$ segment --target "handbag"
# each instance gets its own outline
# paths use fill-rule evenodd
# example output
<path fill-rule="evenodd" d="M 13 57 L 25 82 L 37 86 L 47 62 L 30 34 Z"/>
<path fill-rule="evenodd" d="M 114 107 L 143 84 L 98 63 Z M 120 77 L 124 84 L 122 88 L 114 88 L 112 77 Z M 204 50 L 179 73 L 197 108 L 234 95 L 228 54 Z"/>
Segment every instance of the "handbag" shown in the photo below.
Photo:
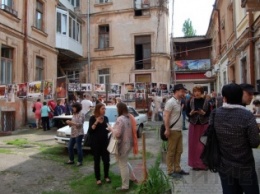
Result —
<path fill-rule="evenodd" d="M 160 128 L 160 136 L 163 141 L 168 141 L 168 139 L 165 135 L 166 127 L 165 129 L 165 124 L 163 123 Z M 177 120 L 171 125 L 170 126 L 171 129 L 179 120 L 181 116 L 181 112 L 180 110 L 180 114 Z"/>
<path fill-rule="evenodd" d="M 111 135 L 109 143 L 107 149 L 110 154 L 114 154 L 117 155 L 118 153 L 118 139 L 112 135 Z"/>
<path fill-rule="evenodd" d="M 36 110 L 35 105 L 34 107 L 33 105 L 32 112 L 35 112 Z"/>
<path fill-rule="evenodd" d="M 91 135 L 88 131 L 84 136 L 84 139 L 83 146 L 87 147 L 91 147 L 92 143 Z"/>
<path fill-rule="evenodd" d="M 220 165 L 220 151 L 217 137 L 216 132 L 214 125 L 214 121 L 216 112 L 216 110 L 213 110 L 212 113 L 212 122 L 208 127 L 206 131 L 202 137 L 200 139 L 203 144 L 204 144 L 205 141 L 205 145 L 204 148 L 200 157 L 202 161 L 208 168 L 211 172 L 218 172 L 218 169 Z"/>

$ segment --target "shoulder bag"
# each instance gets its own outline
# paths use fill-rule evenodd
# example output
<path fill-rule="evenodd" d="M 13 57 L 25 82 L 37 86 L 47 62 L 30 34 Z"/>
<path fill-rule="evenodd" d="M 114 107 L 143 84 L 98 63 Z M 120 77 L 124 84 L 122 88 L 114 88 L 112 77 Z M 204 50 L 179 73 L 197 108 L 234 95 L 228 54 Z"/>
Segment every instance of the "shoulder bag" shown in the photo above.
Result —
<path fill-rule="evenodd" d="M 208 127 L 205 133 L 200 139 L 200 141 L 204 144 L 205 144 L 203 151 L 200 157 L 202 161 L 208 168 L 211 172 L 218 172 L 218 171 L 220 164 L 220 151 L 217 137 L 216 132 L 214 125 L 215 116 L 216 112 L 216 108 L 212 113 L 212 122 Z"/>
<path fill-rule="evenodd" d="M 118 153 L 118 142 L 119 140 L 115 137 L 114 136 L 112 133 L 111 135 L 108 147 L 107 148 L 108 152 L 111 154 L 117 155 Z"/>
<path fill-rule="evenodd" d="M 163 123 L 160 128 L 160 136 L 163 141 L 168 141 L 168 139 L 165 135 L 166 127 L 165 129 L 165 124 Z M 170 128 L 172 128 L 179 120 L 181 116 L 181 110 L 178 118 L 171 126 L 170 124 Z"/>

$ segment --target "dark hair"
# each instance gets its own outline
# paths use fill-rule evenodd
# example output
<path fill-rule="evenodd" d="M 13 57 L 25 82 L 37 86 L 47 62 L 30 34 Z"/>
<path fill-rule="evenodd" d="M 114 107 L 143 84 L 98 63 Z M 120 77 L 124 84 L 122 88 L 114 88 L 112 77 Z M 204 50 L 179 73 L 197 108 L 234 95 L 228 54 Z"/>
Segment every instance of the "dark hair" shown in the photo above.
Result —
<path fill-rule="evenodd" d="M 260 105 L 260 101 L 257 99 L 253 101 L 253 105 Z"/>
<path fill-rule="evenodd" d="M 118 117 L 122 115 L 128 114 L 128 109 L 126 104 L 121 102 L 120 101 L 117 105 Z"/>
<path fill-rule="evenodd" d="M 230 104 L 236 104 L 241 105 L 242 103 L 243 90 L 242 89 L 238 84 L 232 83 L 230 84 L 224 85 L 222 89 L 222 96 L 225 97 L 227 103 Z"/>
<path fill-rule="evenodd" d="M 43 102 L 43 105 L 47 105 L 47 103 L 45 102 Z"/>
<path fill-rule="evenodd" d="M 40 102 L 42 100 L 38 99 L 37 98 L 37 102 Z"/>
<path fill-rule="evenodd" d="M 99 117 L 100 115 L 100 111 L 101 107 L 106 106 L 102 103 L 97 103 L 94 110 L 94 115 L 95 117 Z"/>
<path fill-rule="evenodd" d="M 76 108 L 76 113 L 79 113 L 82 109 L 82 105 L 80 103 L 76 102 L 73 104 L 72 105 L 72 109 L 73 107 Z"/>

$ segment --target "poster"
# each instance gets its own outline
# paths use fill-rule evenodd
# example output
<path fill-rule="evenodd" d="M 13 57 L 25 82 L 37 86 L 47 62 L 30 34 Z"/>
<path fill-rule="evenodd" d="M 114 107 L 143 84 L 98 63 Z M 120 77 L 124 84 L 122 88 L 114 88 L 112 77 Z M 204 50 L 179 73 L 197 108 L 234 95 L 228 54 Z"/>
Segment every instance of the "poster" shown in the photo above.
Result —
<path fill-rule="evenodd" d="M 91 92 L 92 90 L 92 84 L 86 83 L 82 84 L 81 85 L 81 91 L 84 92 Z"/>
<path fill-rule="evenodd" d="M 81 91 L 81 84 L 77 83 L 69 83 L 68 86 L 68 91 L 74 92 L 77 91 Z"/>
<path fill-rule="evenodd" d="M 53 81 L 43 81 L 43 90 L 44 98 L 45 100 L 49 99 L 53 99 Z"/>
<path fill-rule="evenodd" d="M 66 79 L 67 81 L 66 77 L 59 77 L 58 79 L 57 77 L 56 88 L 56 96 L 58 99 L 61 98 L 66 98 L 67 96 L 67 83 Z"/>
<path fill-rule="evenodd" d="M 95 90 L 94 88 L 95 92 L 105 92 L 106 89 L 105 84 L 95 84 Z"/>
<path fill-rule="evenodd" d="M 126 83 L 125 85 L 125 89 L 126 93 L 131 92 L 135 92 L 135 87 L 134 83 Z"/>
<path fill-rule="evenodd" d="M 111 84 L 109 89 L 109 93 L 111 94 L 115 94 L 120 95 L 121 93 L 121 85 L 114 83 L 115 84 Z"/>
<path fill-rule="evenodd" d="M 136 94 L 131 92 L 132 93 L 126 93 L 125 96 L 125 101 L 135 101 Z"/>
<path fill-rule="evenodd" d="M 0 85 L 0 98 L 5 98 L 6 96 L 6 86 L 4 85 Z"/>
<path fill-rule="evenodd" d="M 143 90 L 146 90 L 146 83 L 135 83 L 135 86 L 136 90 L 141 90 L 139 91 Z"/>
<path fill-rule="evenodd" d="M 10 85 L 6 85 L 6 101 L 9 102 L 15 102 L 15 92 L 14 94 L 15 90 L 15 85 L 9 84 Z"/>
<path fill-rule="evenodd" d="M 22 98 L 28 97 L 27 96 L 27 88 L 28 84 L 26 83 L 20 83 L 22 84 L 17 84 L 17 97 Z"/>
<path fill-rule="evenodd" d="M 41 94 L 42 82 L 40 81 L 36 81 L 34 82 L 30 82 L 28 86 L 28 95 L 26 96 L 31 97 L 36 97 L 36 98 L 41 96 Z"/>

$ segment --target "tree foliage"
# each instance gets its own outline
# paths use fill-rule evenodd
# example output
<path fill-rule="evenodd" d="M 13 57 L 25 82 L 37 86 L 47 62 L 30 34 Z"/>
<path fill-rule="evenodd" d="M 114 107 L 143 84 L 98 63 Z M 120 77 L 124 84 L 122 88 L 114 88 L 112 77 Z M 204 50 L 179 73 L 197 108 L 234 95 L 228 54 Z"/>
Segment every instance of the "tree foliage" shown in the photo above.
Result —
<path fill-rule="evenodd" d="M 194 36 L 196 35 L 196 31 L 193 27 L 192 25 L 192 21 L 188 18 L 188 19 L 184 21 L 182 29 L 182 33 L 183 32 L 185 37 L 190 36 Z"/>

